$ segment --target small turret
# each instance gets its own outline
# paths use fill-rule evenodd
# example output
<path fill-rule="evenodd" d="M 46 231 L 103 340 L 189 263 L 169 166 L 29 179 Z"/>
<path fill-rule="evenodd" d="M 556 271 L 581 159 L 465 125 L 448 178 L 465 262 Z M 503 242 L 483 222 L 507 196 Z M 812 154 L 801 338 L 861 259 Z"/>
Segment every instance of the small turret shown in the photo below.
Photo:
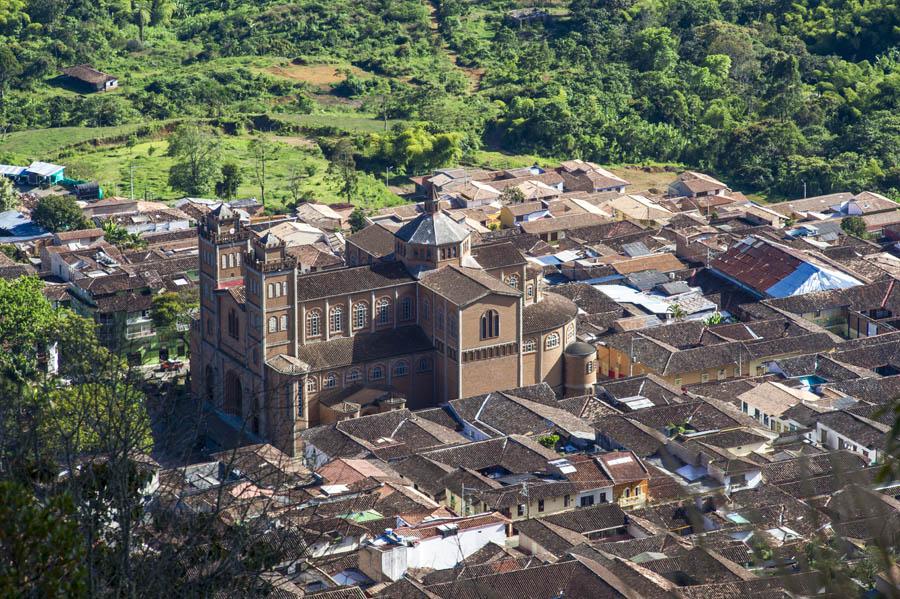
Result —
<path fill-rule="evenodd" d="M 565 349 L 564 354 L 565 391 L 567 395 L 580 395 L 590 393 L 597 381 L 596 364 L 596 348 L 585 342 L 577 341 L 572 343 Z"/>

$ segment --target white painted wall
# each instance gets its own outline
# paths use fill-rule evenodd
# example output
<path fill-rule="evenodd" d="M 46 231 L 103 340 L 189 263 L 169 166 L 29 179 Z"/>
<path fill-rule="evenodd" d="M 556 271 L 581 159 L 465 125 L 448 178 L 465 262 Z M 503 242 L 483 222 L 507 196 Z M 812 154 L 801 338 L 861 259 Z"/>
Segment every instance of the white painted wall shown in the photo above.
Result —
<path fill-rule="evenodd" d="M 835 450 L 839 449 L 841 439 L 844 443 L 844 449 L 854 452 L 866 458 L 870 464 L 874 464 L 879 460 L 880 456 L 877 449 L 869 449 L 850 438 L 840 434 L 817 421 L 815 438 L 813 440 L 830 449 Z"/>
<path fill-rule="evenodd" d="M 428 538 L 411 546 L 395 545 L 366 546 L 360 554 L 359 561 L 360 569 L 371 578 L 378 580 L 400 580 L 409 568 L 431 568 L 436 570 L 453 568 L 464 559 L 492 542 L 503 545 L 506 539 L 506 530 L 503 521 L 476 528 L 467 529 L 445 538 L 437 537 Z"/>
<path fill-rule="evenodd" d="M 504 523 L 498 522 L 484 527 L 462 530 L 456 535 L 452 535 L 445 538 L 433 537 L 420 542 L 408 553 L 408 568 L 422 568 L 445 569 L 454 567 L 461 561 L 482 548 L 490 542 L 494 542 L 502 545 L 507 537 Z"/>

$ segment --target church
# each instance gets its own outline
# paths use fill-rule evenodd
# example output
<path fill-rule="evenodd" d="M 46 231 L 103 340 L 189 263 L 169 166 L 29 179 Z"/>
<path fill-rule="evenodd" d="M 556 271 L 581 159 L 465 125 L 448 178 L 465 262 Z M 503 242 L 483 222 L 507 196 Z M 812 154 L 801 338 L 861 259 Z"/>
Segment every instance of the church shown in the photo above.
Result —
<path fill-rule="evenodd" d="M 529 265 L 520 251 L 510 242 L 477 243 L 471 231 L 441 211 L 436 201 L 427 200 L 422 213 L 395 231 L 393 254 L 369 264 L 302 274 L 284 241 L 269 231 L 254 232 L 224 203 L 206 215 L 199 226 L 201 309 L 191 331 L 191 368 L 193 395 L 240 422 L 245 429 L 293 456 L 299 451 L 298 434 L 308 427 L 392 409 L 433 407 L 452 399 L 545 382 L 561 393 L 587 393 L 596 379 L 594 348 L 575 339 L 577 308 L 571 300 L 545 290 L 540 268 Z"/>

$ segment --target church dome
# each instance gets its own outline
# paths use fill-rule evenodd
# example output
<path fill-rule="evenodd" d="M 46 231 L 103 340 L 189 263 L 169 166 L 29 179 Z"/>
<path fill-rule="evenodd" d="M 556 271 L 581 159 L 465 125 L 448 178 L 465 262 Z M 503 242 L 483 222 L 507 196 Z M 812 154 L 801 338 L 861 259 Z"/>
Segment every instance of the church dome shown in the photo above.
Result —
<path fill-rule="evenodd" d="M 422 214 L 399 229 L 395 234 L 397 238 L 408 244 L 437 246 L 460 243 L 470 235 L 468 229 L 454 221 L 448 216 L 442 212 L 426 213 Z"/>

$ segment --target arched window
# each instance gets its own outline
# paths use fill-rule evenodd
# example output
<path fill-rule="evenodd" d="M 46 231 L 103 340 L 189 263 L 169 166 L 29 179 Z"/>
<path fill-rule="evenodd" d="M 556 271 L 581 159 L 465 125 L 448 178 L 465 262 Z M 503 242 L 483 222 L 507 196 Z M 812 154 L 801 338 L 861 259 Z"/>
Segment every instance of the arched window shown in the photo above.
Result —
<path fill-rule="evenodd" d="M 392 374 L 393 377 L 403 377 L 408 375 L 409 369 L 408 363 L 405 361 L 401 361 L 394 364 Z"/>
<path fill-rule="evenodd" d="M 267 297 L 271 299 L 272 298 L 274 297 L 274 291 L 275 287 L 274 284 L 268 284 L 267 287 Z"/>
<path fill-rule="evenodd" d="M 346 384 L 352 384 L 358 382 L 361 378 L 361 373 L 359 369 L 354 368 L 350 370 L 350 371 L 346 373 L 345 378 Z"/>
<path fill-rule="evenodd" d="M 442 307 L 437 307 L 435 311 L 435 322 L 437 330 L 443 330 L 444 326 L 444 313 Z"/>
<path fill-rule="evenodd" d="M 528 338 L 523 343 L 523 353 L 532 353 L 536 351 L 536 343 L 534 338 Z"/>
<path fill-rule="evenodd" d="M 288 329 L 288 316 L 283 314 L 280 318 L 280 330 L 285 331 Z"/>
<path fill-rule="evenodd" d="M 330 309 L 330 329 L 332 333 L 338 333 L 343 331 L 343 312 L 342 307 L 337 306 Z"/>
<path fill-rule="evenodd" d="M 376 309 L 376 320 L 377 324 L 382 325 L 387 324 L 391 322 L 391 301 L 387 298 L 381 298 L 376 301 L 375 307 Z"/>
<path fill-rule="evenodd" d="M 337 377 L 334 373 L 330 373 L 324 378 L 323 389 L 334 389 L 337 385 Z"/>
<path fill-rule="evenodd" d="M 308 377 L 306 387 L 307 393 L 314 393 L 318 391 L 318 383 L 317 379 L 313 377 Z"/>
<path fill-rule="evenodd" d="M 375 366 L 371 368 L 369 378 L 372 381 L 381 380 L 384 376 L 384 371 L 382 366 Z"/>
<path fill-rule="evenodd" d="M 641 492 L 641 490 L 640 486 L 636 486 L 635 488 L 634 486 L 634 496 L 636 497 L 640 496 Z"/>
<path fill-rule="evenodd" d="M 494 310 L 490 310 L 481 315 L 481 339 L 487 339 L 497 337 L 500 335 L 500 322 L 498 312 Z"/>
<path fill-rule="evenodd" d="M 404 321 L 410 320 L 412 317 L 412 301 L 410 297 L 406 297 L 401 300 L 400 307 L 400 319 Z"/>
<path fill-rule="evenodd" d="M 234 268 L 235 264 L 235 255 L 233 254 L 229 254 L 228 257 L 228 264 L 229 268 Z"/>
<path fill-rule="evenodd" d="M 519 279 L 518 275 L 514 274 L 511 274 L 507 279 L 507 284 L 511 287 L 517 289 L 518 289 L 519 285 Z"/>
<path fill-rule="evenodd" d="M 548 335 L 545 340 L 545 350 L 549 350 L 558 347 L 560 344 L 560 338 L 559 334 L 554 332 Z"/>
<path fill-rule="evenodd" d="M 631 496 L 631 489 L 626 487 L 625 490 L 625 497 L 628 498 Z"/>
<path fill-rule="evenodd" d="M 288 292 L 288 286 L 287 282 L 282 282 L 281 285 L 281 295 L 285 295 L 286 296 Z"/>
<path fill-rule="evenodd" d="M 273 316 L 268 319 L 268 331 L 269 333 L 273 333 L 277 331 L 277 321 L 276 317 Z"/>
<path fill-rule="evenodd" d="M 321 335 L 321 313 L 318 309 L 309 311 L 306 316 L 307 332 L 307 336 L 315 337 Z"/>
<path fill-rule="evenodd" d="M 362 329 L 367 325 L 368 313 L 368 306 L 366 302 L 359 302 L 353 305 L 352 324 L 354 329 Z"/>
<path fill-rule="evenodd" d="M 456 338 L 458 334 L 458 325 L 457 316 L 454 314 L 448 314 L 448 330 L 451 337 Z"/>
<path fill-rule="evenodd" d="M 432 367 L 431 359 L 423 357 L 424 358 L 420 358 L 417 364 L 417 372 L 426 372 L 431 371 Z"/>
<path fill-rule="evenodd" d="M 227 257 L 224 253 L 221 256 L 221 268 L 226 270 L 227 266 Z"/>
<path fill-rule="evenodd" d="M 423 302 L 423 308 L 422 306 L 423 314 L 423 318 L 427 321 L 430 317 L 430 302 L 428 298 L 425 298 Z"/>

